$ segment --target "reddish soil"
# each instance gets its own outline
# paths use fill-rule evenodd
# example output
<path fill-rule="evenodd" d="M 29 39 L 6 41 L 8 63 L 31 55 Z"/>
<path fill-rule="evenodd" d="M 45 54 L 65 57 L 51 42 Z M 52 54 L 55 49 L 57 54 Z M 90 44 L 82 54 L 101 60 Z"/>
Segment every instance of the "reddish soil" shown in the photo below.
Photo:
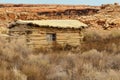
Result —
<path fill-rule="evenodd" d="M 35 5 L 31 4 L 0 4 L 0 26 L 7 26 L 9 22 L 20 19 L 25 20 L 34 20 L 38 19 L 36 20 L 45 19 L 65 19 L 72 18 L 76 19 L 76 17 L 83 15 L 87 15 L 96 13 L 99 9 L 99 7 L 95 6 L 79 5 L 48 5 L 42 4 L 44 5 L 40 4 L 42 5 L 38 4 Z"/>
<path fill-rule="evenodd" d="M 0 26 L 7 27 L 10 22 L 21 19 L 22 20 L 33 20 L 50 19 L 77 19 L 89 25 L 90 27 L 97 28 L 109 29 L 114 28 L 119 28 L 120 24 L 120 5 L 117 3 L 113 4 L 109 4 L 98 6 L 79 5 L 54 5 L 38 4 L 34 5 L 36 4 L 0 4 Z"/>

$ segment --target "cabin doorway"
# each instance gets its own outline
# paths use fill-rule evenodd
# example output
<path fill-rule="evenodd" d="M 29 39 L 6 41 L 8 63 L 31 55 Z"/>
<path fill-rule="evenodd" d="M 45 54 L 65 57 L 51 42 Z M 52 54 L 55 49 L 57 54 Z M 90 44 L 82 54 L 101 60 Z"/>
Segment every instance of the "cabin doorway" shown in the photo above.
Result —
<path fill-rule="evenodd" d="M 56 33 L 47 33 L 46 38 L 47 36 L 47 41 L 51 43 L 52 42 L 56 42 Z"/>

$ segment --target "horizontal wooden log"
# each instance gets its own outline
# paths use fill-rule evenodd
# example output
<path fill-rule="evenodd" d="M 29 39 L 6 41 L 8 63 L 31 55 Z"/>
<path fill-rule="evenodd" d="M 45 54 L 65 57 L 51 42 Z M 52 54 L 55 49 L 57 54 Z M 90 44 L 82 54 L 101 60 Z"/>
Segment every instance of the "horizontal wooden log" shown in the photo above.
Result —
<path fill-rule="evenodd" d="M 40 41 L 45 40 L 47 39 L 28 39 L 31 41 Z"/>
<path fill-rule="evenodd" d="M 14 32 L 24 32 L 24 30 L 10 30 L 9 32 L 13 33 Z"/>
<path fill-rule="evenodd" d="M 44 40 L 36 41 L 33 40 L 29 42 L 34 44 L 35 43 L 39 44 L 42 43 L 48 43 L 48 42 Z"/>
<path fill-rule="evenodd" d="M 44 34 L 31 34 L 33 35 L 28 35 L 28 37 L 46 37 L 46 35 Z"/>
<path fill-rule="evenodd" d="M 44 46 L 42 45 L 47 45 L 49 44 L 44 44 L 40 43 L 42 44 L 37 44 L 27 43 L 27 45 L 39 45 Z"/>
<path fill-rule="evenodd" d="M 79 42 L 81 40 L 69 40 L 66 42 Z"/>
<path fill-rule="evenodd" d="M 46 39 L 46 37 L 42 36 L 41 37 L 37 37 L 31 36 L 33 37 L 30 36 L 25 38 L 32 39 Z"/>
<path fill-rule="evenodd" d="M 58 31 L 57 35 L 79 35 L 81 33 L 70 33 L 72 32 L 68 33 L 69 32 L 63 33 L 59 33 Z"/>
<path fill-rule="evenodd" d="M 57 37 L 57 40 L 64 40 L 75 39 L 82 39 L 84 37 Z"/>

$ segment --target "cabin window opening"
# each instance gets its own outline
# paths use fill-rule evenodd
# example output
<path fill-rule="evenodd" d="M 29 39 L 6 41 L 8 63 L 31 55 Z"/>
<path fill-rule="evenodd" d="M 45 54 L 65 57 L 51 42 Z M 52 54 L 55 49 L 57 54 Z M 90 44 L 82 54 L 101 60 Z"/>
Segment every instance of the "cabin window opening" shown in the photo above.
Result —
<path fill-rule="evenodd" d="M 50 42 L 56 41 L 56 34 L 54 33 L 47 33 L 47 37 L 46 35 L 47 39 L 47 41 Z"/>

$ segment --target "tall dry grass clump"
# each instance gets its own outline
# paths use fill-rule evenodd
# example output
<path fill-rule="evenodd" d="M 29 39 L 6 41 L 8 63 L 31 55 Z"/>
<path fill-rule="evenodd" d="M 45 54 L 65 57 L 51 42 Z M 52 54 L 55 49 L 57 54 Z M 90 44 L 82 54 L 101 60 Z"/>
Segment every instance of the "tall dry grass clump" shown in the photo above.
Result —
<path fill-rule="evenodd" d="M 65 50 L 59 51 L 46 51 L 44 52 L 40 51 L 36 51 L 36 53 L 27 47 L 25 40 L 21 39 L 15 40 L 14 39 L 9 42 L 1 38 L 0 39 L 0 80 L 120 80 L 120 48 L 119 39 L 118 35 L 117 37 L 114 36 L 113 38 L 109 37 L 106 33 L 104 33 L 106 36 L 103 35 L 101 36 L 100 35 L 96 33 L 95 35 L 93 36 L 93 34 L 88 34 L 92 36 L 85 36 L 85 40 L 82 45 L 79 49 L 71 50 L 72 49 L 68 50 L 64 51 Z M 111 32 L 108 34 L 111 35 Z M 112 34 L 116 35 L 113 33 L 112 33 Z M 104 36 L 104 38 L 102 37 L 103 36 Z"/>
<path fill-rule="evenodd" d="M 94 30 L 89 29 L 84 32 L 84 36 L 85 36 L 83 40 L 84 40 L 82 44 L 81 51 L 82 49 L 82 53 L 83 52 L 87 50 L 96 49 L 99 51 L 107 50 L 108 51 L 111 53 L 117 50 L 115 50 L 115 49 L 119 50 L 115 53 L 119 53 L 120 51 L 119 52 L 120 44 L 120 30 L 114 29 L 108 31 L 104 30 L 96 30 L 92 29 Z"/>

